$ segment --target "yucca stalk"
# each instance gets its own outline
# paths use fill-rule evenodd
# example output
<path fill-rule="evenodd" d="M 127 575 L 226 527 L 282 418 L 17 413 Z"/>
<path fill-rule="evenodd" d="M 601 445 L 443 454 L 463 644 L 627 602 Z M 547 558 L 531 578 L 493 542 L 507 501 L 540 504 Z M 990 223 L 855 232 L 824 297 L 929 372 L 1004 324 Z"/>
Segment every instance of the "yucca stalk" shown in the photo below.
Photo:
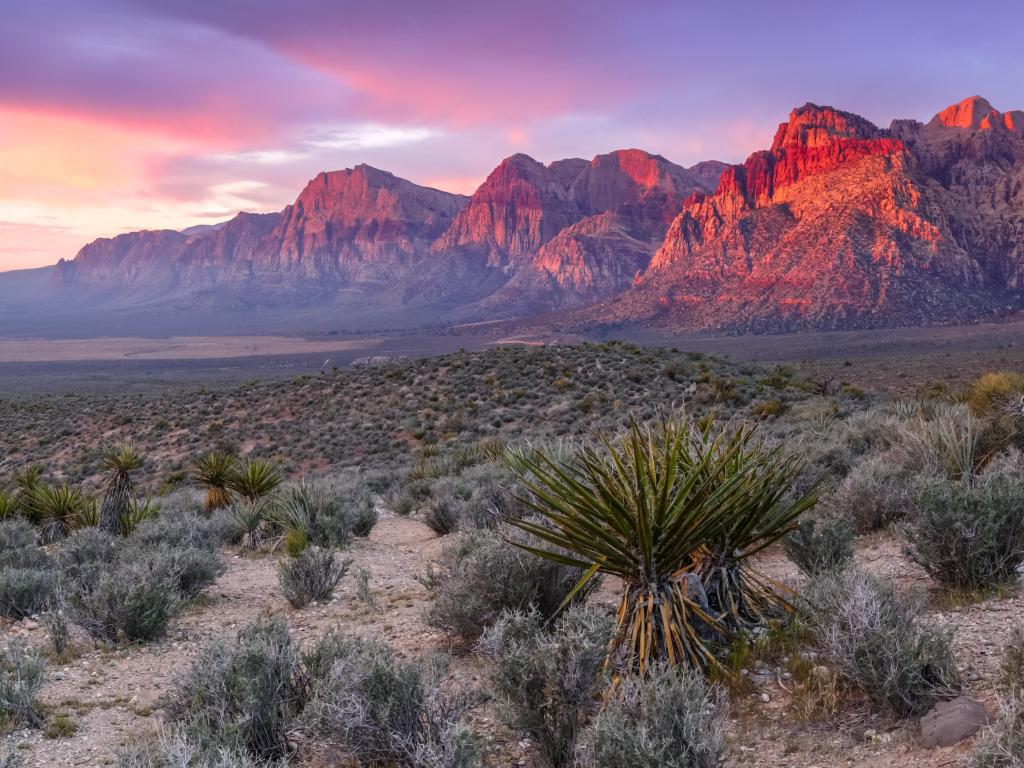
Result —
<path fill-rule="evenodd" d="M 508 521 L 537 537 L 552 548 L 524 547 L 535 554 L 585 571 L 570 598 L 599 572 L 619 577 L 625 584 L 608 658 L 610 667 L 642 674 L 660 662 L 702 669 L 723 668 L 715 656 L 733 637 L 723 612 L 712 612 L 699 577 L 710 553 L 730 532 L 749 544 L 731 555 L 741 562 L 763 547 L 767 522 L 774 533 L 777 522 L 796 518 L 800 510 L 778 511 L 785 490 L 776 485 L 799 465 L 793 460 L 782 461 L 788 472 L 779 474 L 779 461 L 774 451 L 752 450 L 750 432 L 715 430 L 710 422 L 695 430 L 683 412 L 666 417 L 653 427 L 633 423 L 626 433 L 617 437 L 598 435 L 595 445 L 579 447 L 569 459 L 551 458 L 541 451 L 510 451 L 508 461 L 526 491 L 518 499 L 543 519 Z"/>
<path fill-rule="evenodd" d="M 283 477 L 271 462 L 257 458 L 252 458 L 231 472 L 228 487 L 252 506 L 258 500 L 273 493 L 283 482 Z"/>
<path fill-rule="evenodd" d="M 233 501 L 233 497 L 229 487 L 236 465 L 234 457 L 223 451 L 212 451 L 197 457 L 193 461 L 193 478 L 196 485 L 206 490 L 204 509 L 208 514 L 218 509 L 230 506 Z"/>
<path fill-rule="evenodd" d="M 134 490 L 131 473 L 142 466 L 143 458 L 131 442 L 104 446 L 102 450 L 102 466 L 108 472 L 109 480 L 100 512 L 100 528 L 108 533 L 117 534 L 124 534 L 124 518 L 134 497 Z"/>
<path fill-rule="evenodd" d="M 36 491 L 36 501 L 37 509 L 42 519 L 42 527 L 44 539 L 52 542 L 68 535 L 78 528 L 81 514 L 87 503 L 85 498 L 79 490 L 65 484 L 60 486 L 45 486 Z"/>

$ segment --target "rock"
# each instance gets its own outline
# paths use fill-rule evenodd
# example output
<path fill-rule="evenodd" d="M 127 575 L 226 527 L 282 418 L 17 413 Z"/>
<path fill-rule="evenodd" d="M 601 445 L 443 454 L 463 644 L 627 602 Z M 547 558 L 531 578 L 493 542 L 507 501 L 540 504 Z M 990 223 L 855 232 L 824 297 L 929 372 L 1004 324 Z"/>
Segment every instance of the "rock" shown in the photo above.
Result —
<path fill-rule="evenodd" d="M 920 726 L 922 746 L 926 748 L 951 746 L 972 736 L 982 727 L 989 722 L 989 716 L 983 705 L 977 701 L 965 696 L 961 696 L 953 700 L 939 703 L 922 718 Z"/>

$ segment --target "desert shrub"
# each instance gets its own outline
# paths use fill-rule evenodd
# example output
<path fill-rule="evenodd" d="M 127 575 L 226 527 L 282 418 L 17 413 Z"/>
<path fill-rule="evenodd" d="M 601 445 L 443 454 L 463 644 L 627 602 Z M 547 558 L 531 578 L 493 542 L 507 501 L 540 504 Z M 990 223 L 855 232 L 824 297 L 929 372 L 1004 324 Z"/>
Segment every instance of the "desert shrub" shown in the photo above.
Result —
<path fill-rule="evenodd" d="M 264 544 L 268 533 L 268 522 L 272 513 L 273 505 L 268 498 L 259 498 L 251 502 L 241 500 L 227 509 L 230 521 L 230 530 L 226 536 L 230 540 L 240 543 L 244 549 L 257 549 Z"/>
<path fill-rule="evenodd" d="M 479 530 L 466 533 L 444 547 L 438 565 L 424 577 L 424 582 L 434 595 L 425 617 L 429 624 L 452 634 L 470 644 L 506 610 L 526 611 L 532 607 L 545 619 L 553 616 L 582 575 L 581 569 L 562 565 L 537 557 L 510 544 L 504 536 L 524 543 L 530 540 L 524 534 L 510 531 L 499 533 L 488 530 Z M 574 599 L 581 603 L 589 590 L 584 588 Z"/>
<path fill-rule="evenodd" d="M 159 516 L 142 522 L 131 535 L 131 541 L 143 546 L 162 546 L 202 548 L 216 550 L 220 541 L 217 525 L 213 520 L 202 518 L 192 512 L 186 512 L 179 514 L 169 514 L 165 509 Z"/>
<path fill-rule="evenodd" d="M 800 521 L 797 526 L 784 540 L 787 553 L 791 559 L 805 574 L 812 575 L 829 570 L 844 567 L 852 560 L 853 551 L 852 546 L 854 535 L 852 527 L 846 520 L 834 517 L 809 517 Z"/>
<path fill-rule="evenodd" d="M 999 685 L 1005 691 L 1019 690 L 1024 691 L 1024 625 L 1018 625 L 1012 628 L 1009 640 L 1003 650 L 1003 656 L 1000 668 Z"/>
<path fill-rule="evenodd" d="M 164 546 L 127 547 L 122 554 L 122 559 L 126 561 L 136 560 L 149 563 L 154 570 L 171 574 L 175 577 L 177 587 L 181 595 L 186 598 L 196 597 L 202 590 L 214 583 L 225 570 L 218 551 L 207 548 L 188 545 L 179 546 L 163 545 Z"/>
<path fill-rule="evenodd" d="M 0 614 L 15 619 L 20 619 L 37 613 L 45 609 L 56 585 L 56 576 L 52 568 L 44 565 L 40 567 L 7 567 L 0 571 Z"/>
<path fill-rule="evenodd" d="M 967 768 L 1021 768 L 1024 764 L 1024 689 L 1016 689 L 1000 700 L 1000 711 L 995 721 L 983 730 L 976 740 L 974 747 L 965 760 Z"/>
<path fill-rule="evenodd" d="M 284 622 L 277 618 L 248 625 L 240 631 L 233 645 L 219 639 L 210 644 L 187 671 L 180 676 L 167 703 L 170 717 L 204 752 L 215 754 L 220 750 L 238 750 L 260 759 L 282 757 L 289 751 L 288 733 L 304 702 L 303 682 L 298 663 L 298 651 Z"/>
<path fill-rule="evenodd" d="M 964 406 L 935 407 L 928 418 L 920 417 L 915 421 L 899 425 L 893 452 L 900 464 L 919 473 L 929 475 L 941 475 L 953 480 L 966 480 L 972 477 L 982 466 L 986 457 L 980 448 L 984 434 L 984 425 Z"/>
<path fill-rule="evenodd" d="M 302 482 L 285 490 L 273 506 L 270 516 L 276 526 L 284 531 L 299 530 L 305 534 L 308 541 L 323 547 L 346 547 L 354 536 L 367 536 L 378 520 L 372 494 L 366 487 L 360 484 L 332 486 Z"/>
<path fill-rule="evenodd" d="M 823 500 L 823 505 L 831 516 L 849 521 L 857 534 L 866 533 L 880 529 L 899 519 L 905 513 L 909 500 L 908 480 L 906 472 L 886 454 L 869 458 L 856 464 L 833 492 Z"/>
<path fill-rule="evenodd" d="M 11 642 L 5 650 L 0 650 L 0 723 L 37 727 L 41 725 L 44 719 L 42 709 L 35 697 L 43 685 L 44 663 L 38 651 L 27 646 L 19 640 Z"/>
<path fill-rule="evenodd" d="M 109 572 L 118 556 L 121 544 L 118 538 L 97 528 L 89 527 L 76 532 L 62 543 L 56 557 L 62 580 L 66 583 L 71 590 L 90 591 L 103 575 Z"/>
<path fill-rule="evenodd" d="M 1012 372 L 989 372 L 976 379 L 970 386 L 967 402 L 972 412 L 978 416 L 985 416 L 994 412 L 1016 407 L 1019 413 L 1021 409 L 1021 399 L 1024 395 L 1024 374 Z"/>
<path fill-rule="evenodd" d="M 602 670 L 611 632 L 611 620 L 578 607 L 565 612 L 551 629 L 545 631 L 542 618 L 534 612 L 528 613 L 516 612 L 504 614 L 481 638 L 479 649 L 495 660 L 492 682 L 509 727 L 527 733 L 539 746 L 546 765 L 556 768 L 571 766 L 579 734 L 599 704 L 598 693 L 604 682 Z"/>
<path fill-rule="evenodd" d="M 1018 569 L 1024 561 L 1024 516 L 1020 513 L 1024 498 L 1024 476 L 988 475 L 974 483 L 936 479 L 920 482 L 915 498 L 915 512 L 902 528 L 909 555 L 940 583 L 968 589 L 979 589 L 1015 580 Z"/>
<path fill-rule="evenodd" d="M 424 661 L 399 659 L 386 647 L 373 643 L 340 640 L 336 635 L 326 656 L 332 662 L 327 666 L 323 657 L 315 668 L 327 673 L 314 682 L 314 693 L 303 718 L 306 732 L 319 741 L 326 741 L 342 755 L 365 765 L 386 765 L 398 768 L 474 768 L 479 765 L 479 751 L 473 738 L 460 723 L 461 718 L 476 701 L 475 697 L 460 692 L 447 693 L 440 684 L 445 670 L 443 659 L 433 658 Z"/>
<path fill-rule="evenodd" d="M 94 637 L 112 642 L 133 642 L 154 640 L 164 635 L 170 618 L 180 609 L 179 574 L 168 569 L 165 563 L 152 563 L 128 561 L 117 561 L 114 565 L 100 573 L 90 588 L 74 590 L 68 597 L 68 605 L 73 621 Z"/>
<path fill-rule="evenodd" d="M 268 761 L 254 757 L 242 749 L 229 747 L 220 747 L 212 750 L 180 729 L 166 729 L 159 732 L 152 738 L 130 744 L 122 750 L 118 757 L 117 768 L 286 768 L 287 763 L 283 761 Z"/>
<path fill-rule="evenodd" d="M 580 764 L 595 768 L 712 768 L 719 765 L 725 750 L 725 728 L 727 705 L 725 694 L 719 689 L 709 687 L 698 673 L 690 670 L 655 667 L 646 678 L 624 677 L 604 707 L 585 730 L 581 739 Z"/>
<path fill-rule="evenodd" d="M 890 706 L 894 712 L 902 716 L 922 714 L 940 700 L 955 696 L 961 687 L 949 635 L 925 621 L 923 602 L 898 592 L 894 584 L 882 581 L 854 567 L 843 571 L 820 575 L 809 584 L 803 595 L 803 613 L 808 627 L 828 662 L 843 676 L 857 685 L 875 700 Z"/>
<path fill-rule="evenodd" d="M 462 516 L 462 508 L 466 505 L 465 501 L 448 492 L 443 492 L 430 501 L 423 513 L 423 520 L 430 529 L 440 536 L 447 535 L 453 533 L 459 529 Z"/>
<path fill-rule="evenodd" d="M 4 565 L 8 564 L 7 555 L 11 552 L 17 552 L 31 548 L 38 548 L 38 535 L 36 530 L 28 520 L 20 517 L 0 520 L 0 564 Z"/>
<path fill-rule="evenodd" d="M 293 607 L 300 609 L 315 601 L 323 601 L 330 598 L 338 584 L 347 572 L 351 564 L 351 560 L 339 560 L 332 550 L 311 547 L 304 550 L 296 557 L 282 560 L 279 567 L 279 579 L 283 594 Z"/>

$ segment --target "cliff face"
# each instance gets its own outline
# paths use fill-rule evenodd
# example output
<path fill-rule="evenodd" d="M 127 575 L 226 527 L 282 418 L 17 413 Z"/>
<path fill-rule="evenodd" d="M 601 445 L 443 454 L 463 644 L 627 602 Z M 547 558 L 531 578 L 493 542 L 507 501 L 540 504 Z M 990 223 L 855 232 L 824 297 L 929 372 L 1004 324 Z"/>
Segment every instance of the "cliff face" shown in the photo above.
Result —
<path fill-rule="evenodd" d="M 1007 116 L 969 101 L 938 114 L 927 126 L 904 121 L 885 131 L 852 114 L 810 104 L 795 110 L 777 132 L 771 148 L 726 171 L 714 195 L 694 197 L 672 223 L 659 250 L 631 290 L 600 313 L 623 322 L 640 320 L 677 328 L 776 331 L 809 328 L 841 328 L 970 320 L 1012 306 L 1020 275 L 1020 179 L 1022 141 L 1013 112 Z"/>

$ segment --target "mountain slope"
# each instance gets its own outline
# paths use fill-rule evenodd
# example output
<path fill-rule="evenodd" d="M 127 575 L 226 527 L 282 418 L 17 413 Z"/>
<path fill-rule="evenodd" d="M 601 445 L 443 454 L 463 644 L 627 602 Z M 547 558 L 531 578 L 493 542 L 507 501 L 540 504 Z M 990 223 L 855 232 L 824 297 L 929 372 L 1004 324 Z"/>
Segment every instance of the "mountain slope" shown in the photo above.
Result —
<path fill-rule="evenodd" d="M 1022 237 L 1020 183 L 1024 147 L 1015 113 L 1007 116 L 969 100 L 942 112 L 926 126 L 905 120 L 885 131 L 850 113 L 810 104 L 795 110 L 778 130 L 770 150 L 754 153 L 744 164 L 726 170 L 714 195 L 695 197 L 674 220 L 649 267 L 628 292 L 589 313 L 591 321 L 641 323 L 688 330 L 777 331 L 846 328 L 967 321 L 1018 306 Z"/>

